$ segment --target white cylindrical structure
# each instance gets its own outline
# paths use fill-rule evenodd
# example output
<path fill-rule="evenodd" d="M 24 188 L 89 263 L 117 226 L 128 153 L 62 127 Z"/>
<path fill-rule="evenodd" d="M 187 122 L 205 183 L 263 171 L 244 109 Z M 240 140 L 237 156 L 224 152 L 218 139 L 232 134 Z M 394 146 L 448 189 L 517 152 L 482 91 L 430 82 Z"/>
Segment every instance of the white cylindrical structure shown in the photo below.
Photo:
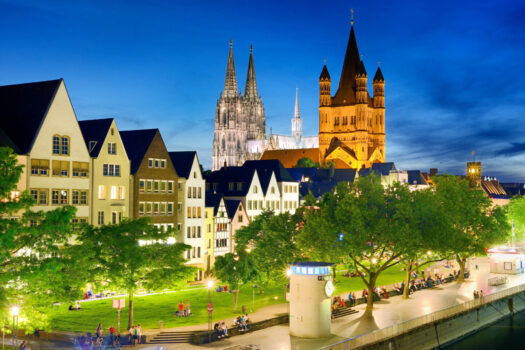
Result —
<path fill-rule="evenodd" d="M 331 295 L 334 289 L 331 278 L 330 267 L 333 264 L 320 262 L 301 262 L 292 264 L 291 268 L 290 283 L 290 334 L 297 337 L 310 338 L 320 338 L 329 336 L 331 332 Z"/>

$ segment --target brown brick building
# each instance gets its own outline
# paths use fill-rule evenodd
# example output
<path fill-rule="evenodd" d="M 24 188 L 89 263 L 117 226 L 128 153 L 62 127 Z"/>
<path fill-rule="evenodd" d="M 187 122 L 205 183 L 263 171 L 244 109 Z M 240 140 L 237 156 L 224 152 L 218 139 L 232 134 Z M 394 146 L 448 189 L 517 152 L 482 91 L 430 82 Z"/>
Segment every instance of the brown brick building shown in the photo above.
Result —
<path fill-rule="evenodd" d="M 156 226 L 166 228 L 177 228 L 177 214 L 178 192 L 176 187 L 178 183 L 178 176 L 169 155 L 161 135 L 158 129 L 147 129 L 143 130 L 122 131 L 120 134 L 128 155 L 131 161 L 130 174 L 130 217 L 137 218 L 146 216 L 151 217 L 152 223 Z"/>

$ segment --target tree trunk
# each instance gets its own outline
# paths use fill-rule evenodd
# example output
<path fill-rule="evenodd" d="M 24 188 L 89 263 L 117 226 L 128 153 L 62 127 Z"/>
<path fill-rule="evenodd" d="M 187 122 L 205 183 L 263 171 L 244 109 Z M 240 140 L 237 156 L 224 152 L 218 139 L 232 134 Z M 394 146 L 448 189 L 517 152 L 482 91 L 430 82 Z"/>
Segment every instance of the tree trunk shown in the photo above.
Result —
<path fill-rule="evenodd" d="M 234 309 L 236 312 L 237 308 L 238 300 L 238 295 L 239 291 L 237 290 L 233 290 L 235 291 L 231 291 L 233 292 L 234 305 Z"/>
<path fill-rule="evenodd" d="M 334 263 L 332 271 L 333 277 L 334 283 L 336 279 L 336 266 Z"/>
<path fill-rule="evenodd" d="M 366 308 L 362 317 L 372 317 L 373 306 L 373 302 L 374 292 L 376 280 L 376 276 L 371 276 L 369 281 L 368 288 L 367 304 Z"/>
<path fill-rule="evenodd" d="M 404 286 L 402 299 L 408 299 L 409 297 L 409 289 L 410 285 L 411 273 L 412 263 L 410 262 L 411 263 L 407 263 L 406 268 L 405 284 Z"/>
<path fill-rule="evenodd" d="M 133 306 L 133 291 L 128 291 L 128 295 L 129 301 L 128 300 L 129 312 L 128 325 L 127 329 L 130 329 L 133 325 L 133 321 L 134 316 L 133 311 L 134 311 Z"/>
<path fill-rule="evenodd" d="M 263 294 L 263 290 L 261 286 L 259 285 L 258 289 L 259 287 L 259 295 L 262 295 Z"/>
<path fill-rule="evenodd" d="M 461 258 L 459 255 L 456 255 L 456 261 L 457 261 L 460 268 L 458 277 L 457 282 L 460 283 L 464 282 L 465 265 L 466 259 Z"/>

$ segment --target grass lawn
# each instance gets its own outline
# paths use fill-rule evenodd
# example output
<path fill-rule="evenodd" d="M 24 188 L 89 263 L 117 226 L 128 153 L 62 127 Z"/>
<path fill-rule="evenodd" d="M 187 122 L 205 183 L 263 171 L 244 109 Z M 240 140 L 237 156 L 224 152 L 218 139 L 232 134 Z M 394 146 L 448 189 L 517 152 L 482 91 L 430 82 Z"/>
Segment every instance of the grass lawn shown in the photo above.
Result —
<path fill-rule="evenodd" d="M 163 320 L 165 328 L 169 328 L 207 323 L 207 313 L 208 293 L 206 288 L 190 290 L 164 294 L 140 297 L 135 297 L 134 320 L 135 324 L 140 323 L 144 329 L 153 329 L 159 327 L 159 320 Z M 111 307 L 112 303 L 111 299 L 101 300 L 81 303 L 82 310 L 76 311 L 68 311 L 68 305 L 55 306 L 49 310 L 52 330 L 70 331 L 95 332 L 97 325 L 101 322 L 106 330 L 111 325 L 117 325 L 117 311 Z M 233 295 L 229 293 L 222 293 L 212 292 L 214 308 L 214 320 L 233 318 L 241 313 L 241 305 L 246 305 L 250 314 L 252 307 L 252 289 L 250 285 L 242 287 L 238 300 L 238 311 L 233 311 Z M 265 288 L 262 295 L 257 294 L 259 289 L 255 289 L 255 309 L 272 304 L 285 303 L 282 286 Z M 336 287 L 336 294 L 344 294 L 350 291 L 361 291 L 365 286 L 359 277 L 348 278 L 341 275 L 345 272 L 338 271 Z M 381 286 L 403 281 L 404 273 L 399 265 L 386 270 L 379 276 L 377 286 Z M 173 316 L 176 311 L 178 303 L 189 299 L 193 315 L 188 318 L 177 318 Z M 126 308 L 121 311 L 121 333 L 127 325 L 128 309 L 126 304 Z"/>

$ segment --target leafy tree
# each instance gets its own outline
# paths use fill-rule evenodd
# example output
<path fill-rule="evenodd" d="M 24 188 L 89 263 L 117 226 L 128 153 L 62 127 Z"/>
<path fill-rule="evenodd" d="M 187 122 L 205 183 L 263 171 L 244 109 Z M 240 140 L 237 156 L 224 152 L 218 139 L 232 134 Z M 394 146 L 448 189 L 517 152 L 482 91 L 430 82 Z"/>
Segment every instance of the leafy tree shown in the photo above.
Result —
<path fill-rule="evenodd" d="M 454 256 L 460 267 L 458 282 L 464 282 L 465 263 L 469 257 L 478 254 L 484 255 L 486 250 L 495 244 L 506 242 L 509 236 L 510 228 L 506 216 L 506 208 L 493 205 L 490 200 L 481 189 L 474 189 L 470 188 L 467 180 L 452 176 L 439 176 L 434 179 L 437 202 L 442 204 L 443 212 L 442 219 L 446 228 L 441 234 L 446 235 L 447 248 Z"/>
<path fill-rule="evenodd" d="M 514 225 L 514 234 L 519 238 L 523 238 L 525 231 L 525 197 L 516 197 L 511 199 L 510 203 L 508 205 L 508 214 L 509 222 Z"/>
<path fill-rule="evenodd" d="M 305 157 L 298 159 L 296 166 L 294 167 L 297 168 L 309 168 L 318 167 L 318 163 L 315 162 L 309 158 Z"/>
<path fill-rule="evenodd" d="M 304 248 L 308 256 L 330 260 L 335 256 L 347 254 L 353 263 L 356 270 L 366 286 L 368 291 L 367 305 L 364 316 L 371 316 L 373 307 L 373 294 L 378 276 L 387 269 L 399 263 L 411 230 L 406 220 L 406 214 L 410 209 L 410 199 L 408 186 L 397 183 L 384 189 L 378 177 L 373 174 L 366 177 L 360 177 L 353 183 L 348 184 L 343 182 L 337 185 L 335 191 L 324 194 L 319 204 L 319 208 L 309 210 L 304 227 L 298 238 L 298 245 Z"/>
<path fill-rule="evenodd" d="M 222 256 L 217 256 L 214 266 L 216 277 L 222 281 L 228 283 L 233 295 L 233 300 L 234 310 L 237 310 L 239 287 L 253 279 L 253 274 L 255 273 L 251 257 L 241 251 L 240 254 L 228 253 Z"/>
<path fill-rule="evenodd" d="M 262 293 L 262 285 L 277 284 L 282 285 L 286 294 L 288 283 L 288 277 L 286 273 L 290 263 L 303 260 L 302 253 L 295 242 L 299 227 L 304 220 L 303 211 L 300 207 L 294 215 L 287 213 L 283 213 L 276 215 L 272 212 L 268 211 L 263 213 L 257 217 L 248 225 L 237 231 L 235 236 L 237 253 L 249 252 L 248 255 L 255 272 L 250 275 L 251 281 L 258 284 Z"/>
<path fill-rule="evenodd" d="M 171 244 L 164 243 L 170 238 L 176 236 L 173 230 L 164 230 L 150 224 L 149 218 L 142 218 L 134 220 L 126 219 L 119 224 L 96 227 L 87 227 L 78 238 L 81 253 L 91 257 L 92 261 L 88 266 L 93 281 L 98 284 L 119 290 L 125 290 L 128 294 L 129 316 L 128 327 L 132 325 L 134 316 L 133 302 L 135 293 L 140 289 L 155 290 L 172 287 L 177 283 L 188 277 L 194 272 L 194 268 L 184 265 L 183 253 L 191 247 L 181 243 Z"/>

